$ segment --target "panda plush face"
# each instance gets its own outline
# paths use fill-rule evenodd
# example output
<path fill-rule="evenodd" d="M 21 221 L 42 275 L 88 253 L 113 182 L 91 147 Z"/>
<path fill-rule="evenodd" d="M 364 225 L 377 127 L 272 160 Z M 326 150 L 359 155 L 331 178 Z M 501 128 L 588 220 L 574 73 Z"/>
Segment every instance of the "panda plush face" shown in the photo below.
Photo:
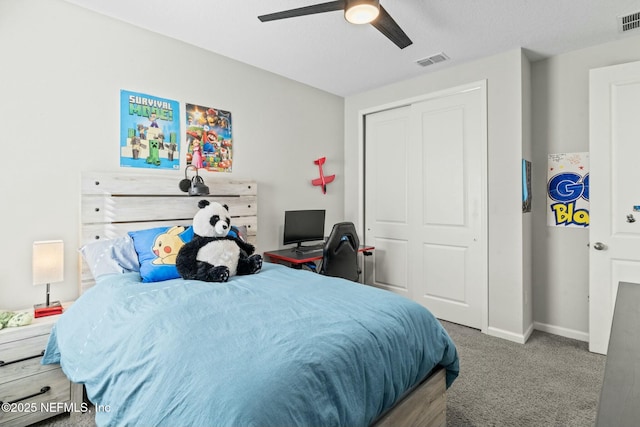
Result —
<path fill-rule="evenodd" d="M 197 204 L 200 209 L 194 216 L 193 223 L 193 228 L 194 234 L 203 237 L 224 237 L 230 232 L 230 219 L 228 206 L 215 202 L 210 202 L 207 200 L 202 200 Z"/>

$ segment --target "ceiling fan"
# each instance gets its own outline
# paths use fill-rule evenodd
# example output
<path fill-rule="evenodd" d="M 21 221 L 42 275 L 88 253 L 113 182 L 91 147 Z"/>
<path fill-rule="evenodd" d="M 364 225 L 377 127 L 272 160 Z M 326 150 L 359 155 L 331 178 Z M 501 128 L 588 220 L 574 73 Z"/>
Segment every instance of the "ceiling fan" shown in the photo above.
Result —
<path fill-rule="evenodd" d="M 379 4 L 379 0 L 338 0 L 283 11 L 265 15 L 257 16 L 263 22 L 307 15 L 322 13 L 340 10 L 344 10 L 345 19 L 349 22 L 356 24 L 365 24 L 369 23 L 383 34 L 401 49 L 413 44 L 410 39 L 383 7 Z"/>

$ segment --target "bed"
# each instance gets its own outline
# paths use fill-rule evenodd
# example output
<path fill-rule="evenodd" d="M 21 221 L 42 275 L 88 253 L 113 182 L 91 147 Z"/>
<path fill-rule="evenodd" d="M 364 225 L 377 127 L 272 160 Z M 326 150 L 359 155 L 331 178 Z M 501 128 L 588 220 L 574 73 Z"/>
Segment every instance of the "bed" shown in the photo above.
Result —
<path fill-rule="evenodd" d="M 74 382 L 84 384 L 88 398 L 96 407 L 96 425 L 195 426 L 337 426 L 446 425 L 445 390 L 458 376 L 459 362 L 455 346 L 437 319 L 425 308 L 399 295 L 368 286 L 266 262 L 259 274 L 233 277 L 226 283 L 216 284 L 172 278 L 144 283 L 142 271 L 121 271 L 93 276 L 94 268 L 82 257 L 82 295 L 55 324 L 42 363 L 60 363 L 65 374 Z M 83 177 L 83 217 L 83 246 L 92 240 L 112 241 L 133 230 L 141 232 L 164 223 L 187 225 L 198 199 L 163 192 L 176 179 L 155 179 L 150 186 L 147 175 L 91 174 Z M 208 182 L 213 197 L 229 203 L 233 224 L 246 227 L 249 240 L 255 241 L 257 229 L 257 186 L 255 182 Z M 89 203 L 96 203 L 109 212 L 98 217 Z M 190 205 L 191 214 L 184 215 L 184 205 Z M 147 206 L 144 213 L 131 206 Z M 150 209 L 151 203 L 164 208 Z"/>

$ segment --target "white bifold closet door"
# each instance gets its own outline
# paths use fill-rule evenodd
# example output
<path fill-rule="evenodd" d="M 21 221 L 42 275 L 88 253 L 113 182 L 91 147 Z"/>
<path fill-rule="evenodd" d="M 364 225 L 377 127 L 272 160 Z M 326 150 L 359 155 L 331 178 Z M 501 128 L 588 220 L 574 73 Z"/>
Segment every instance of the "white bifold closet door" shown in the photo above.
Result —
<path fill-rule="evenodd" d="M 482 82 L 432 94 L 409 105 L 369 114 L 365 118 L 365 243 L 376 246 L 374 260 L 368 260 L 368 283 L 406 296 L 429 308 L 438 318 L 481 329 L 486 328 L 488 259 L 487 252 L 487 168 L 486 84 Z"/>

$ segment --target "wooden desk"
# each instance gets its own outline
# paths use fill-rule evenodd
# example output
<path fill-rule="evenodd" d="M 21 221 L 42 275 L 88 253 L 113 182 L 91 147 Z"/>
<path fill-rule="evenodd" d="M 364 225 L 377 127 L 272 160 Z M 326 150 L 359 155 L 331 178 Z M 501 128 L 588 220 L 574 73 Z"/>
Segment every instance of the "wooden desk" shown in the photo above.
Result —
<path fill-rule="evenodd" d="M 264 252 L 264 256 L 267 257 L 273 261 L 283 261 L 288 263 L 295 268 L 299 268 L 304 264 L 322 260 L 323 256 L 322 251 L 317 252 L 305 253 L 296 252 L 295 248 L 284 249 Z M 376 247 L 365 245 L 360 245 L 358 249 L 359 253 L 369 252 L 373 251 Z"/>
<path fill-rule="evenodd" d="M 599 403 L 596 426 L 601 427 L 634 427 L 639 425 L 640 419 L 640 383 L 638 379 L 640 375 L 640 336 L 638 329 L 640 322 L 640 284 L 620 282 L 616 298 L 603 382 Z"/>

